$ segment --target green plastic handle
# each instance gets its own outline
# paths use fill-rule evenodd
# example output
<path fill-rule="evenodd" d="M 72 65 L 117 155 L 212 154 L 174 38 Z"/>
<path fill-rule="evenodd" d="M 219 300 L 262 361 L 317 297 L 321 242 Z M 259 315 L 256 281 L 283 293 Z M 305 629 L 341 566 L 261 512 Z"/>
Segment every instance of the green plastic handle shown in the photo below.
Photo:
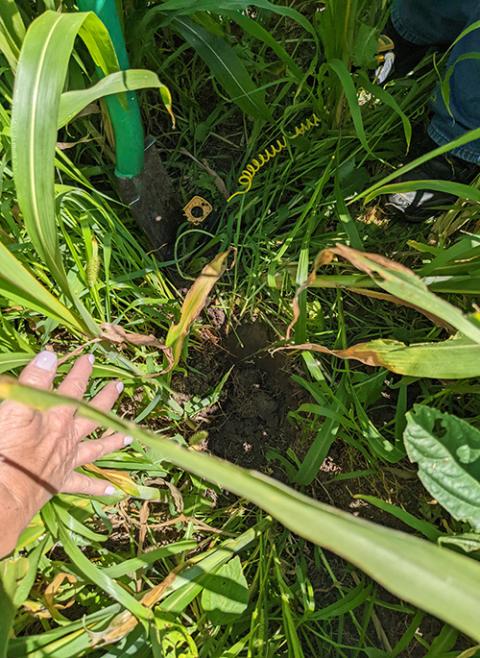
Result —
<path fill-rule="evenodd" d="M 112 95 L 105 98 L 112 124 L 115 138 L 116 165 L 115 172 L 118 178 L 134 178 L 142 172 L 144 167 L 144 133 L 139 105 L 136 93 L 132 91 L 124 93 L 121 103 L 118 96 Z M 122 70 L 129 69 L 129 61 L 121 24 L 117 8 L 116 0 L 77 0 L 78 8 L 82 11 L 92 11 L 102 20 L 110 35 Z"/>

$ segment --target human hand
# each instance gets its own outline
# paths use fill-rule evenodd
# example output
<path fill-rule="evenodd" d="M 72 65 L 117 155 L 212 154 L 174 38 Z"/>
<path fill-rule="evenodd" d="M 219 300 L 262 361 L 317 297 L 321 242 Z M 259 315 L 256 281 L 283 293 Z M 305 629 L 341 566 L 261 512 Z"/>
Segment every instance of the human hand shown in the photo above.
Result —
<path fill-rule="evenodd" d="M 61 492 L 98 496 L 115 494 L 116 489 L 107 481 L 92 478 L 74 471 L 79 467 L 130 444 L 133 439 L 122 434 L 107 434 L 98 440 L 81 441 L 98 428 L 96 423 L 76 416 L 75 409 L 67 406 L 60 406 L 41 412 L 14 401 L 4 401 L 0 406 L 0 521 L 4 531 L 0 537 L 0 556 L 7 554 L 14 548 L 20 533 L 35 514 L 54 494 Z M 57 358 L 54 352 L 44 351 L 37 355 L 22 372 L 19 378 L 19 383 L 42 389 L 51 389 L 57 370 Z M 84 355 L 77 360 L 68 374 L 58 387 L 58 393 L 81 400 L 86 391 L 94 360 L 93 355 Z M 99 410 L 108 411 L 113 407 L 123 389 L 121 382 L 112 382 L 107 385 L 92 399 L 91 404 Z"/>

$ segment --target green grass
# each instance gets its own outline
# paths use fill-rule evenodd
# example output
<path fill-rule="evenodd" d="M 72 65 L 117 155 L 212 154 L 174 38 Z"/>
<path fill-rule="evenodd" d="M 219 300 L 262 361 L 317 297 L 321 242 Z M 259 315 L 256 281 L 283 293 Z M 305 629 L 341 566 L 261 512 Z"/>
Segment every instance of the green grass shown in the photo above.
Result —
<path fill-rule="evenodd" d="M 92 396 L 106 378 L 119 376 L 127 383 L 120 415 L 159 436 L 138 432 L 132 451 L 101 460 L 97 466 L 126 473 L 123 499 L 113 504 L 59 495 L 27 529 L 14 556 L 0 563 L 2 607 L 12 601 L 18 609 L 0 623 L 0 645 L 8 658 L 146 656 L 313 658 L 317 656 L 473 656 L 477 629 L 465 628 L 466 636 L 445 622 L 454 608 L 475 600 L 466 583 L 434 596 L 433 591 L 436 540 L 451 548 L 442 552 L 452 578 L 476 574 L 479 533 L 434 503 L 406 457 L 402 436 L 413 402 L 464 418 L 477 428 L 480 415 L 476 379 L 449 382 L 395 374 L 309 351 L 287 353 L 284 371 L 303 396 L 288 412 L 300 438 L 284 453 L 270 452 L 270 467 L 299 492 L 350 513 L 343 533 L 339 520 L 326 523 L 325 510 L 280 489 L 270 495 L 267 484 L 237 470 L 178 447 L 202 440 L 211 423 L 222 424 L 222 406 L 234 387 L 212 379 L 202 366 L 202 353 L 212 349 L 209 334 L 224 339 L 205 312 L 193 326 L 176 373 L 157 376 L 164 358 L 159 348 L 97 343 Z M 126 3 L 127 40 L 133 67 L 152 70 L 171 91 L 177 126 L 173 129 L 157 90 L 140 91 L 147 133 L 154 135 L 182 203 L 199 193 L 215 207 L 204 226 L 179 225 L 174 260 L 158 261 L 116 197 L 112 146 L 97 104 L 93 112 L 66 125 L 57 139 L 70 147 L 50 153 L 51 165 L 37 168 L 43 177 L 55 173 L 56 193 L 44 194 L 45 179 L 20 183 L 24 169 L 11 170 L 10 116 L 15 48 L 9 53 L 1 74 L 2 174 L 0 240 L 45 289 L 42 305 L 20 296 L 0 277 L 0 371 L 13 374 L 46 344 L 67 355 L 87 342 L 101 323 L 117 323 L 130 332 L 155 335 L 161 342 L 179 319 L 184 290 L 219 252 L 234 247 L 236 260 L 210 295 L 209 304 L 225 313 L 228 330 L 255 319 L 271 327 L 271 347 L 281 345 L 292 316 L 294 291 L 305 282 L 317 253 L 340 242 L 405 263 L 463 313 L 471 313 L 479 285 L 475 203 L 460 201 L 433 224 L 412 227 L 398 225 L 358 197 L 408 161 L 407 142 L 420 131 L 437 74 L 430 59 L 419 75 L 395 81 L 378 91 L 368 82 L 371 45 L 388 12 L 388 2 L 330 1 L 321 13 L 310 2 L 276 3 L 274 13 L 255 1 L 243 18 L 228 13 L 229 3 L 203 1 L 175 3 L 185 11 L 171 21 L 142 3 Z M 346 261 L 318 271 L 316 281 L 299 296 L 300 317 L 292 337 L 295 344 L 310 342 L 337 349 L 381 338 L 411 343 L 440 341 L 446 333 L 414 309 L 360 296 L 356 290 L 381 288 Z M 212 169 L 232 195 L 244 165 L 315 111 L 322 125 L 296 141 L 257 174 L 251 191 L 227 203 Z M 244 596 L 243 579 L 221 581 L 221 568 L 239 554 L 248 589 L 248 606 L 238 616 L 217 621 L 208 611 L 207 599 L 226 591 L 235 603 Z M 89 86 L 93 67 L 85 48 L 77 43 L 68 71 L 68 89 Z M 49 219 L 50 239 L 42 242 L 41 221 L 25 214 L 25 195 L 39 193 Z M 210 48 L 194 47 L 186 35 L 193 19 L 196 31 L 221 53 L 229 71 L 220 70 Z M 441 306 L 442 318 L 477 332 L 475 321 Z M 47 291 L 74 315 L 69 325 L 51 311 Z M 409 571 L 421 550 L 426 552 L 418 587 Z M 383 589 L 374 578 L 405 598 L 413 597 L 437 618 Z M 369 540 L 355 520 L 357 515 L 376 522 Z M 456 566 L 466 534 L 474 550 Z M 407 531 L 411 544 L 383 531 L 381 527 Z M 254 96 L 239 100 L 238 77 Z M 26 25 L 34 17 L 27 3 L 19 3 Z M 385 537 L 388 558 L 371 553 Z M 164 454 L 153 446 L 167 437 Z"/>

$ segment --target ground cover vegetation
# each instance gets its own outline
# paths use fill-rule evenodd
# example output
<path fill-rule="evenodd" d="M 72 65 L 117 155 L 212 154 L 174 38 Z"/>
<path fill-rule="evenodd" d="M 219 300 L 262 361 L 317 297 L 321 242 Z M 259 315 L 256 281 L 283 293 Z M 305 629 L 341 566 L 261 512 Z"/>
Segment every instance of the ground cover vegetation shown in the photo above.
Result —
<path fill-rule="evenodd" d="M 75 401 L 82 414 L 134 437 L 133 446 L 84 468 L 87 475 L 109 479 L 122 493 L 113 500 L 59 494 L 33 519 L 12 555 L 0 562 L 0 655 L 11 658 L 144 656 L 192 658 L 358 656 L 472 657 L 480 654 L 480 535 L 479 322 L 475 296 L 480 288 L 479 187 L 439 182 L 459 200 L 426 225 L 396 224 L 377 203 L 402 167 L 409 167 L 415 142 L 428 119 L 428 101 L 436 84 L 448 75 L 443 54 L 428 54 L 413 75 L 379 85 L 374 82 L 378 38 L 388 17 L 388 0 L 274 0 L 125 0 L 120 6 L 132 69 L 122 74 L 111 41 L 100 20 L 68 0 L 0 0 L 1 186 L 0 237 L 0 395 L 46 408 L 60 402 L 57 394 L 20 387 L 11 377 L 41 349 L 51 345 L 64 359 L 59 372 L 66 373 L 76 355 L 90 349 L 96 356 L 91 397 L 107 379 L 120 378 L 126 387 L 115 416 Z M 147 135 L 153 136 L 182 206 L 198 194 L 214 208 L 202 223 L 181 217 L 169 252 L 155 253 L 118 197 L 111 127 L 103 97 L 131 90 L 138 91 Z"/>

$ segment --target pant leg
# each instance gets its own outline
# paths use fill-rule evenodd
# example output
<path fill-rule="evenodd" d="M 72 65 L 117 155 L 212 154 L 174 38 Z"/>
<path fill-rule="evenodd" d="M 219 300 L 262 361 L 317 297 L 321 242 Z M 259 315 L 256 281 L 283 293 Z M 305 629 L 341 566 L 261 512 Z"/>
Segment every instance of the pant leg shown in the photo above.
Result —
<path fill-rule="evenodd" d="M 469 20 L 473 10 L 478 6 L 477 0 L 394 0 L 391 15 L 393 24 L 398 33 L 406 40 L 418 45 L 425 45 L 450 44 L 462 32 Z"/>
<path fill-rule="evenodd" d="M 432 104 L 434 115 L 428 130 L 430 136 L 438 145 L 443 145 L 459 137 L 469 131 L 480 127 L 480 59 L 466 59 L 462 61 L 457 61 L 463 56 L 473 53 L 480 56 L 480 27 L 461 39 L 453 49 L 449 58 L 447 69 L 454 65 L 454 70 L 450 83 L 449 111 L 442 98 L 440 88 L 436 89 Z M 480 140 L 476 140 L 452 151 L 453 154 L 467 161 L 480 164 Z M 480 3 L 472 2 L 475 6 L 461 32 L 467 27 L 480 20 Z"/>

